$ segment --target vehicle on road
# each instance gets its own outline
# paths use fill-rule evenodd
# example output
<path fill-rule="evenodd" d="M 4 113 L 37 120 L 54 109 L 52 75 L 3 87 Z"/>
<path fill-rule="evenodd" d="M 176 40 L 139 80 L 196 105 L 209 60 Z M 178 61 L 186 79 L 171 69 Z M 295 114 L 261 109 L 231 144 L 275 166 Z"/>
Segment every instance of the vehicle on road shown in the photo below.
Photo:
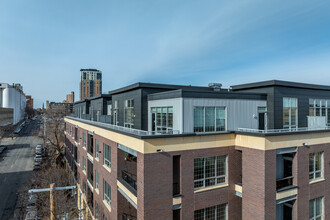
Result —
<path fill-rule="evenodd" d="M 0 146 L 0 154 L 4 152 L 7 148 L 7 146 Z"/>
<path fill-rule="evenodd" d="M 41 165 L 39 163 L 35 163 L 33 170 L 37 171 L 35 170 L 41 170 Z"/>
<path fill-rule="evenodd" d="M 37 155 L 34 157 L 34 161 L 39 162 L 43 161 L 42 160 L 42 156 L 41 155 Z"/>

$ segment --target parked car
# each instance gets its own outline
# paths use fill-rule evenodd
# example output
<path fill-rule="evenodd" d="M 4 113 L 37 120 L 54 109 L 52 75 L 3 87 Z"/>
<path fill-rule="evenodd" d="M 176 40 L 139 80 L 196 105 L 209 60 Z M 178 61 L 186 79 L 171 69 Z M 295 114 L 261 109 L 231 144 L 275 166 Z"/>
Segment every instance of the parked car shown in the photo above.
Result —
<path fill-rule="evenodd" d="M 41 170 L 41 165 L 39 163 L 35 163 L 33 170 Z"/>
<path fill-rule="evenodd" d="M 7 146 L 0 146 L 0 154 L 4 152 L 7 148 Z"/>
<path fill-rule="evenodd" d="M 35 161 L 37 162 L 41 162 L 42 160 L 42 156 L 40 155 L 36 155 L 34 158 Z"/>

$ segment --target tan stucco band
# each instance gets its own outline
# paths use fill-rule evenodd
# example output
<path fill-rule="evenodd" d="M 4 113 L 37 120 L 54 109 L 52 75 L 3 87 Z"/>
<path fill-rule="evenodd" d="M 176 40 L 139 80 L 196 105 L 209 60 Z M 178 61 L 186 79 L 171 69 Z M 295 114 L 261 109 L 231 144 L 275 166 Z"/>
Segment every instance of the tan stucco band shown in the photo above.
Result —
<path fill-rule="evenodd" d="M 242 186 L 237 184 L 235 184 L 235 191 L 241 193 L 242 193 Z"/>
<path fill-rule="evenodd" d="M 174 197 L 173 200 L 173 206 L 176 205 L 178 205 L 182 203 L 182 196 L 178 196 L 180 197 Z"/>
<path fill-rule="evenodd" d="M 276 200 L 278 200 L 292 196 L 296 195 L 298 194 L 298 190 L 297 188 L 293 188 L 295 189 L 287 190 L 282 192 L 276 193 Z"/>
<path fill-rule="evenodd" d="M 66 118 L 65 121 L 86 130 L 93 132 L 95 134 L 123 145 L 143 154 L 156 153 L 158 149 L 164 152 L 168 152 L 190 150 L 196 150 L 214 148 L 233 146 L 238 146 L 244 148 L 249 148 L 261 150 L 272 150 L 290 147 L 302 147 L 304 142 L 310 145 L 325 144 L 330 143 L 330 137 L 329 132 L 313 132 L 300 134 L 296 133 L 273 136 L 259 136 L 244 134 L 227 133 L 221 134 L 215 134 L 192 136 L 166 137 L 162 137 L 150 139 L 141 139 L 92 125 Z"/>
<path fill-rule="evenodd" d="M 117 184 L 118 188 L 120 188 L 126 195 L 127 196 L 137 205 L 137 197 L 132 193 L 122 184 L 117 180 Z"/>

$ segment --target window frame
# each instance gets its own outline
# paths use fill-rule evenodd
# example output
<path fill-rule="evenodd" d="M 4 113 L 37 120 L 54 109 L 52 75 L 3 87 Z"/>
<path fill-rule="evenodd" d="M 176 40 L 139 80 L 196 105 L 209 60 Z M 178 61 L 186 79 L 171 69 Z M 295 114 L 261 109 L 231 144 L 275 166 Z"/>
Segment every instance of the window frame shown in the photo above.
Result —
<path fill-rule="evenodd" d="M 110 184 L 108 184 L 103 178 L 103 192 L 104 190 L 103 197 L 104 201 L 111 207 L 111 187 Z M 110 194 L 110 195 L 107 195 L 107 190 Z"/>
<path fill-rule="evenodd" d="M 127 99 L 126 101 L 125 99 L 124 112 L 124 127 L 133 128 L 134 126 L 134 99 Z"/>
<path fill-rule="evenodd" d="M 104 143 L 103 146 L 103 163 L 106 167 L 111 168 L 111 146 Z M 106 151 L 106 147 L 109 147 L 108 151 L 107 149 Z M 109 156 L 109 158 L 106 157 Z"/>
<path fill-rule="evenodd" d="M 298 119 L 298 107 L 299 109 L 298 102 L 298 98 L 296 97 L 283 97 L 282 102 L 283 120 L 283 128 L 286 129 L 297 129 L 298 127 L 299 120 Z M 292 125 L 292 109 L 295 108 L 291 106 L 291 100 L 294 99 L 296 100 L 296 112 L 295 125 Z M 287 125 L 285 125 L 285 120 L 284 122 L 285 117 L 284 116 L 285 113 L 284 110 L 287 109 L 289 110 L 288 120 L 289 124 Z M 287 99 L 289 104 L 289 106 L 287 107 L 284 106 L 284 100 Z"/>
<path fill-rule="evenodd" d="M 155 114 L 155 119 L 154 123 L 152 120 L 151 129 L 152 131 L 158 133 L 162 133 L 167 132 L 165 133 L 172 132 L 173 132 L 173 127 L 174 125 L 173 120 L 174 122 L 174 117 L 173 106 L 153 106 L 155 107 L 150 107 L 150 113 L 151 113 L 150 117 L 152 118 L 152 115 Z M 163 109 L 166 109 L 165 113 L 164 111 L 163 113 Z M 163 119 L 165 119 L 165 124 L 162 122 L 164 122 Z M 155 128 L 153 131 L 153 127 Z M 159 121 L 160 123 L 157 122 Z M 171 117 L 170 115 L 171 113 Z"/>
<path fill-rule="evenodd" d="M 213 219 L 218 219 L 217 212 L 218 214 L 218 209 L 223 208 L 224 205 L 225 207 L 225 215 L 224 219 L 220 219 L 223 220 L 227 220 L 228 218 L 228 204 L 226 203 L 218 205 L 215 206 L 209 207 L 207 207 L 202 209 L 196 210 L 194 212 L 194 220 L 204 220 L 212 218 Z M 209 209 L 211 209 L 214 208 L 214 215 L 212 216 L 207 216 L 207 212 L 209 214 L 213 214 L 209 212 L 206 211 Z M 202 215 L 204 216 L 195 216 L 198 215 L 197 212 L 201 212 L 203 213 Z"/>
<path fill-rule="evenodd" d="M 95 139 L 95 158 L 99 159 L 99 140 L 97 139 Z"/>
<path fill-rule="evenodd" d="M 228 120 L 227 111 L 227 107 L 225 106 L 194 106 L 193 109 L 193 132 L 215 132 L 227 131 L 227 118 Z M 214 130 L 212 131 L 206 131 L 207 117 L 207 116 L 206 112 L 207 108 L 214 108 L 214 115 L 213 122 Z M 197 109 L 198 108 L 202 108 L 203 120 L 202 119 L 203 129 L 202 131 L 198 130 L 196 126 L 195 125 L 195 109 Z M 225 121 L 224 125 L 224 129 L 217 130 L 218 126 L 217 121 L 217 110 L 219 109 L 224 111 L 224 118 L 220 118 L 220 120 L 224 120 Z"/>
<path fill-rule="evenodd" d="M 309 171 L 309 181 L 311 182 L 316 180 L 323 179 L 324 177 L 324 153 L 323 151 L 321 152 L 314 152 L 309 154 L 309 159 L 312 154 L 313 156 L 313 171 Z M 319 154 L 320 154 L 321 166 L 320 170 L 316 170 L 316 155 Z M 320 173 L 320 177 L 316 177 L 316 176 L 319 172 Z M 310 175 L 313 175 L 313 178 L 310 178 Z M 310 167 L 310 164 L 309 165 Z"/>
<path fill-rule="evenodd" d="M 99 189 L 99 171 L 98 173 L 95 169 L 95 188 L 98 189 Z"/>
<path fill-rule="evenodd" d="M 194 190 L 204 189 L 207 188 L 217 186 L 226 185 L 228 182 L 228 155 L 218 155 L 220 156 L 202 157 L 194 158 L 194 176 L 195 174 L 195 160 L 199 159 L 203 159 L 203 178 L 195 179 L 195 175 L 194 178 Z M 207 158 L 214 158 L 214 173 L 215 175 L 210 177 L 206 177 L 207 172 L 206 171 L 206 166 Z M 218 167 L 217 165 L 218 157 L 225 157 L 225 163 L 224 161 L 225 170 L 225 174 L 223 175 L 217 175 Z M 216 179 L 214 185 L 212 185 L 206 186 L 206 180 Z M 203 184 L 203 185 L 199 187 L 195 187 L 195 183 L 197 182 L 201 182 L 202 180 Z M 225 181 L 223 182 L 219 182 L 218 184 L 218 179 L 222 179 L 220 178 L 224 178 Z"/>
<path fill-rule="evenodd" d="M 325 219 L 324 218 L 324 197 L 319 197 L 314 199 L 313 199 L 309 201 L 309 220 L 318 220 L 316 219 L 321 218 L 321 220 Z M 321 201 L 321 213 L 320 215 L 316 215 L 316 210 L 317 204 L 316 204 L 320 199 Z M 313 217 L 311 217 L 310 210 L 311 202 L 313 206 L 313 212 L 314 210 Z"/>

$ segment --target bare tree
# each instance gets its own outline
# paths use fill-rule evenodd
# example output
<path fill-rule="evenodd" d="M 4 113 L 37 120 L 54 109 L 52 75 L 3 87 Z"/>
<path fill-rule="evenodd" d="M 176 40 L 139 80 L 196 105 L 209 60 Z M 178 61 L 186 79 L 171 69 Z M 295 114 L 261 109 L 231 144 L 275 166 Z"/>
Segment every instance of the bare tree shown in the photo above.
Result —
<path fill-rule="evenodd" d="M 38 172 L 35 178 L 36 181 L 34 185 L 35 188 L 49 188 L 50 184 L 55 183 L 55 187 L 69 186 L 75 184 L 70 180 L 69 173 L 65 169 L 58 167 L 54 167 Z M 76 200 L 73 196 L 71 189 L 64 191 L 55 191 L 56 215 L 61 217 L 64 213 L 68 213 L 70 215 L 75 215 L 76 211 Z M 43 219 L 48 219 L 50 215 L 50 200 L 49 193 L 45 192 L 46 193 L 39 193 L 35 196 L 37 196 L 37 201 L 36 205 L 38 209 L 38 215 L 42 215 Z"/>

